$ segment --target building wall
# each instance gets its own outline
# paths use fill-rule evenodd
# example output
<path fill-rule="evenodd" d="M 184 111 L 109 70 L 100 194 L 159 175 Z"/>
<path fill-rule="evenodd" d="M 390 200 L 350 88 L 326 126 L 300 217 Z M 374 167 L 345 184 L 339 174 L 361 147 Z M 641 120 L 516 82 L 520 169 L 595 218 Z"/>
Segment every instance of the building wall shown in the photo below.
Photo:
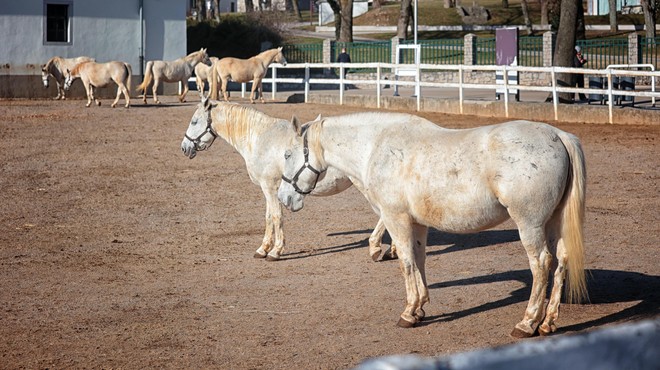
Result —
<path fill-rule="evenodd" d="M 0 13 L 0 98 L 41 98 L 56 95 L 55 84 L 51 82 L 51 87 L 44 89 L 41 83 L 41 66 L 54 56 L 60 56 L 65 58 L 86 55 L 94 58 L 99 62 L 117 60 L 130 63 L 133 69 L 134 83 L 141 80 L 140 55 L 141 41 L 139 4 L 143 2 L 144 30 L 144 55 L 145 61 L 157 59 L 170 60 L 180 58 L 186 54 L 186 45 L 185 2 L 178 0 L 77 0 L 59 1 L 71 4 L 70 31 L 70 43 L 46 44 L 44 38 L 44 0 L 25 0 L 17 1 L 1 0 Z M 82 92 L 82 87 L 77 87 L 71 94 L 80 95 L 76 90 Z M 115 88 L 111 86 L 110 91 L 114 95 Z"/>

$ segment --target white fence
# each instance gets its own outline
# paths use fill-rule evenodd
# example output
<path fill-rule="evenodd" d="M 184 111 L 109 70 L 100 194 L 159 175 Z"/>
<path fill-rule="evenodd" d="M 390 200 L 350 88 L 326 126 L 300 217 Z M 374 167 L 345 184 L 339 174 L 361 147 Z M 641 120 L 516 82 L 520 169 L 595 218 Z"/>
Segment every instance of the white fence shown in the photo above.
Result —
<path fill-rule="evenodd" d="M 506 91 L 513 90 L 546 92 L 552 95 L 555 120 L 558 120 L 558 94 L 564 92 L 570 93 L 599 94 L 607 97 L 609 109 L 609 122 L 612 123 L 614 102 L 616 97 L 626 96 L 639 97 L 650 97 L 654 108 L 656 99 L 660 97 L 660 92 L 656 92 L 656 79 L 660 77 L 660 71 L 655 71 L 653 65 L 621 65 L 603 70 L 597 69 L 554 67 L 538 67 L 479 65 L 442 65 L 420 64 L 406 65 L 406 69 L 415 71 L 414 81 L 394 80 L 384 79 L 383 70 L 392 71 L 402 67 L 402 64 L 378 63 L 300 63 L 283 65 L 271 64 L 272 78 L 264 78 L 263 82 L 271 84 L 272 100 L 277 92 L 277 84 L 301 84 L 304 88 L 305 102 L 308 102 L 311 84 L 337 84 L 339 89 L 339 103 L 343 106 L 344 87 L 347 83 L 374 87 L 377 98 L 377 107 L 381 107 L 382 88 L 387 85 L 414 87 L 416 92 L 417 110 L 420 111 L 420 102 L 424 92 L 422 88 L 450 88 L 457 89 L 461 114 L 463 113 L 465 91 L 471 89 L 492 89 L 495 97 L 495 91 Z M 587 74 L 591 76 L 603 76 L 607 81 L 607 86 L 599 89 L 558 86 L 556 76 L 559 73 Z M 546 73 L 550 75 L 551 84 L 547 86 L 535 86 L 518 83 L 514 85 L 508 82 L 508 72 L 525 72 Z M 651 91 L 614 89 L 613 81 L 615 76 L 644 77 L 651 79 Z M 505 81 L 496 84 L 468 83 L 463 82 L 463 73 L 472 71 L 490 71 L 495 75 L 497 71 L 501 71 Z M 455 71 L 458 76 L 458 83 L 434 82 L 422 81 L 422 73 L 439 72 Z M 371 74 L 364 74 L 369 78 L 345 80 L 344 73 L 345 68 L 356 69 L 376 69 L 375 77 Z M 311 78 L 310 69 L 339 69 L 338 78 Z M 277 78 L 277 72 L 282 69 L 304 69 L 304 77 Z M 506 117 L 509 117 L 509 93 L 502 94 Z M 641 71 L 637 68 L 649 68 L 651 71 Z M 245 84 L 243 84 L 243 95 L 245 92 Z"/>

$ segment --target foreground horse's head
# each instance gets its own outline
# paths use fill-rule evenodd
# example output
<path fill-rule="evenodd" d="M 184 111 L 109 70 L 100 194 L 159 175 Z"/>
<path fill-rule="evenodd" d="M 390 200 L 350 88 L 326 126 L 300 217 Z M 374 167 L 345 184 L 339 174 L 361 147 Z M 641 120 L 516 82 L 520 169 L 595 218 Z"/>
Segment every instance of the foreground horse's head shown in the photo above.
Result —
<path fill-rule="evenodd" d="M 211 109 L 214 106 L 209 99 L 204 98 L 199 105 L 192 118 L 181 145 L 181 149 L 186 156 L 191 159 L 195 157 L 198 151 L 204 150 L 210 147 L 213 143 L 217 136 L 212 127 Z"/>
<path fill-rule="evenodd" d="M 312 192 L 315 188 L 317 183 L 323 176 L 327 168 L 318 145 L 318 132 L 322 127 L 323 122 L 319 117 L 317 120 L 306 125 L 306 129 L 303 130 L 296 120 L 292 120 L 292 128 L 297 132 L 296 141 L 284 152 L 285 164 L 281 182 L 278 191 L 278 198 L 282 204 L 292 211 L 295 212 L 303 208 L 304 204 L 304 196 Z"/>
<path fill-rule="evenodd" d="M 279 63 L 285 66 L 286 66 L 287 62 L 283 54 L 283 47 L 278 47 L 277 50 L 278 51 L 274 59 L 273 60 L 274 62 Z"/>

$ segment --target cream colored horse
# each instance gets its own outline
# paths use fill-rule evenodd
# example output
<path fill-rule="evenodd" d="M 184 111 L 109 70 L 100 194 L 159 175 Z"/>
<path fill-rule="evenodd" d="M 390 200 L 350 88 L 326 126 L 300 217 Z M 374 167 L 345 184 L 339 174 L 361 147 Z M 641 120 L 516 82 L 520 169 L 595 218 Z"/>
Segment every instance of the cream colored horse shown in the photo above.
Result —
<path fill-rule="evenodd" d="M 201 63 L 197 64 L 194 69 L 196 80 L 197 89 L 200 95 L 200 98 L 204 98 L 205 82 L 210 81 L 211 73 L 211 69 L 214 63 L 220 60 L 216 57 L 210 57 L 211 66 Z M 209 87 L 211 86 L 210 82 Z"/>
<path fill-rule="evenodd" d="M 95 61 L 94 58 L 83 56 L 75 58 L 63 58 L 56 56 L 50 59 L 42 68 L 42 81 L 44 88 L 49 88 L 49 76 L 51 76 L 55 79 L 57 86 L 57 95 L 54 99 L 58 100 L 60 99 L 64 100 L 66 99 L 64 87 L 65 77 L 66 70 L 71 70 L 78 64 L 85 61 Z"/>
<path fill-rule="evenodd" d="M 204 97 L 192 118 L 181 145 L 183 153 L 192 160 L 199 151 L 207 149 L 212 145 L 216 137 L 220 136 L 237 150 L 244 158 L 249 176 L 253 183 L 260 187 L 266 199 L 266 229 L 262 244 L 255 253 L 254 258 L 265 258 L 269 261 L 279 260 L 285 244 L 282 222 L 281 206 L 277 198 L 277 191 L 283 172 L 284 160 L 281 154 L 285 147 L 295 139 L 295 134 L 288 130 L 290 123 L 285 120 L 273 118 L 259 111 L 236 104 L 220 102 L 212 102 Z M 311 194 L 317 196 L 326 196 L 338 193 L 350 187 L 352 182 L 345 174 L 330 168 Z M 375 261 L 380 254 L 380 241 L 386 230 L 380 220 L 369 240 L 369 251 Z"/>
<path fill-rule="evenodd" d="M 84 62 L 77 65 L 71 70 L 66 72 L 65 85 L 65 89 L 68 91 L 72 83 L 77 77 L 81 79 L 87 93 L 88 101 L 86 105 L 88 108 L 91 104 L 92 100 L 100 107 L 101 103 L 94 95 L 94 88 L 106 86 L 114 81 L 118 86 L 116 98 L 111 106 L 115 108 L 123 92 L 126 102 L 125 107 L 129 109 L 130 103 L 130 94 L 132 75 L 132 70 L 130 64 L 118 61 L 112 61 L 106 63 Z"/>
<path fill-rule="evenodd" d="M 217 84 L 218 78 L 221 82 L 221 87 L 223 95 L 225 101 L 228 101 L 227 87 L 227 83 L 231 81 L 240 83 L 252 81 L 252 87 L 250 97 L 251 103 L 254 103 L 255 95 L 256 90 L 263 104 L 264 103 L 262 81 L 268 70 L 268 66 L 273 63 L 288 64 L 282 53 L 282 47 L 265 51 L 255 56 L 248 59 L 241 59 L 230 57 L 226 57 L 221 59 L 213 65 L 212 74 L 217 77 L 212 77 L 211 86 L 211 99 L 218 100 L 218 89 Z"/>
<path fill-rule="evenodd" d="M 548 334 L 555 331 L 565 274 L 568 270 L 568 300 L 579 299 L 586 296 L 584 267 L 583 230 L 586 175 L 585 161 L 579 140 L 574 136 L 549 125 L 527 121 L 517 121 L 465 130 L 444 129 L 422 118 L 411 115 L 390 113 L 361 113 L 327 118 L 310 124 L 303 135 L 298 126 L 291 125 L 290 132 L 297 132 L 297 138 L 283 153 L 286 159 L 283 179 L 277 196 L 287 208 L 296 211 L 303 207 L 303 194 L 313 190 L 320 173 L 331 167 L 346 173 L 380 215 L 396 246 L 405 282 L 407 305 L 397 325 L 410 328 L 424 317 L 423 305 L 429 300 L 425 271 L 425 261 L 428 226 L 452 233 L 471 233 L 495 226 L 510 218 L 517 224 L 522 244 L 526 251 L 533 277 L 530 299 L 522 321 L 515 325 L 511 336 L 526 337 L 538 332 Z M 544 302 L 554 253 L 558 261 L 549 303 Z"/>
<path fill-rule="evenodd" d="M 211 65 L 205 48 L 201 49 L 175 61 L 150 61 L 146 63 L 144 80 L 136 89 L 138 92 L 143 90 L 143 101 L 146 105 L 147 99 L 147 90 L 153 79 L 153 85 L 152 89 L 154 103 L 160 104 L 157 95 L 157 88 L 161 82 L 181 82 L 185 88 L 179 98 L 180 102 L 184 102 L 188 89 L 188 80 L 191 76 L 196 66 L 200 63 Z"/>

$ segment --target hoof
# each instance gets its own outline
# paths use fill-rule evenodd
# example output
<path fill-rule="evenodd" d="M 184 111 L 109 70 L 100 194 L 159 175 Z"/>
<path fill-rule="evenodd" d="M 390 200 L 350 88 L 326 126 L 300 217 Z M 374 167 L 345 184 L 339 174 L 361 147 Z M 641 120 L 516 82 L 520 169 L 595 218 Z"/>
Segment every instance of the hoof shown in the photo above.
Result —
<path fill-rule="evenodd" d="M 112 108 L 116 108 L 116 104 L 112 104 L 111 106 Z"/>
<path fill-rule="evenodd" d="M 414 327 L 415 323 L 414 322 L 410 322 L 404 319 L 405 318 L 400 318 L 400 319 L 397 324 L 398 327 L 405 328 L 410 328 Z"/>
<path fill-rule="evenodd" d="M 535 334 L 533 333 L 528 333 L 516 327 L 515 327 L 511 333 L 510 335 L 515 338 L 528 338 L 533 336 Z"/>
<path fill-rule="evenodd" d="M 374 262 L 378 262 L 380 255 L 380 253 L 376 253 L 372 255 L 371 256 L 371 257 L 373 261 Z"/>
<path fill-rule="evenodd" d="M 265 254 L 255 253 L 253 256 L 253 257 L 258 259 L 265 258 L 268 256 Z"/>
<path fill-rule="evenodd" d="M 101 102 L 99 101 L 97 101 L 96 104 L 97 106 L 101 106 Z"/>
<path fill-rule="evenodd" d="M 548 325 L 544 323 L 538 329 L 539 335 L 544 336 L 546 336 L 550 335 L 556 331 L 557 329 L 556 325 L 552 324 L 553 325 Z"/>
<path fill-rule="evenodd" d="M 269 262 L 278 261 L 280 260 L 280 257 L 271 256 L 270 254 L 266 256 L 265 260 Z"/>

